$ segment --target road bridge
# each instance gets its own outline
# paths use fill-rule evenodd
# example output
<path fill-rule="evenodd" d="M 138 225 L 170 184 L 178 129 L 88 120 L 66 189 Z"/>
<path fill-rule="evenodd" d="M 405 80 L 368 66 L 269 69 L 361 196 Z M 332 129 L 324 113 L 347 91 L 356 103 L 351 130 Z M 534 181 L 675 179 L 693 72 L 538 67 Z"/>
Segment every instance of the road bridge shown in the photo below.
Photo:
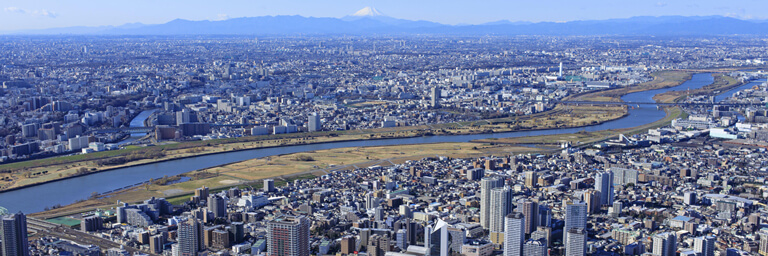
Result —
<path fill-rule="evenodd" d="M 705 102 L 683 102 L 673 103 L 651 102 L 620 102 L 598 101 L 560 101 L 556 103 L 571 105 L 626 105 L 630 106 L 641 105 L 669 106 L 676 106 L 691 107 L 702 106 L 709 107 L 717 105 L 720 106 L 743 107 L 755 107 L 766 106 L 762 103 L 727 103 Z"/>

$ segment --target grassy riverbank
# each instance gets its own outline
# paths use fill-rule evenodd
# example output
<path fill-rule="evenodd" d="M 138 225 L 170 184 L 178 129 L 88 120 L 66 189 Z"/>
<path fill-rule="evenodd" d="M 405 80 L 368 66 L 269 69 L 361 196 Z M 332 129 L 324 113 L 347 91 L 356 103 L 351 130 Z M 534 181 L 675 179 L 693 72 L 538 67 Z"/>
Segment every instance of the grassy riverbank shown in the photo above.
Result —
<path fill-rule="evenodd" d="M 435 135 L 459 135 L 578 127 L 597 124 L 623 117 L 626 113 L 626 108 L 622 106 L 601 107 L 585 106 L 566 106 L 558 105 L 554 109 L 534 115 L 466 122 L 404 127 L 383 128 L 363 130 L 286 134 L 211 140 L 206 141 L 164 142 L 150 147 L 131 147 L 126 149 L 29 161 L 0 165 L 0 191 L 17 188 L 114 169 L 209 154 L 223 153 L 227 151 L 333 142 L 396 138 L 404 138 Z"/>
<path fill-rule="evenodd" d="M 645 132 L 649 129 L 659 128 L 668 125 L 674 119 L 687 117 L 687 114 L 678 107 L 672 107 L 664 110 L 667 114 L 664 118 L 652 123 L 630 128 L 620 129 L 613 129 L 589 132 L 587 131 L 581 131 L 576 133 L 534 136 L 511 138 L 489 139 L 476 140 L 472 142 L 485 143 L 491 143 L 504 144 L 512 146 L 523 145 L 534 145 L 546 148 L 556 148 L 566 142 L 575 147 L 579 147 L 588 145 L 618 137 L 621 133 L 627 136 Z"/>
<path fill-rule="evenodd" d="M 714 82 L 711 84 L 695 90 L 679 91 L 672 91 L 657 95 L 654 96 L 653 99 L 659 102 L 663 102 L 668 103 L 681 101 L 690 96 L 708 95 L 712 95 L 715 91 L 724 92 L 731 89 L 743 84 L 741 81 L 729 76 L 722 74 L 712 74 L 714 78 Z"/>
<path fill-rule="evenodd" d="M 610 101 L 619 102 L 621 97 L 627 94 L 636 92 L 659 89 L 677 86 L 690 79 L 694 73 L 693 72 L 674 70 L 666 70 L 652 73 L 651 75 L 654 79 L 651 81 L 630 86 L 614 89 L 606 90 L 594 93 L 586 94 L 567 99 L 567 100 L 578 101 Z"/>
<path fill-rule="evenodd" d="M 311 178 L 326 174 L 330 171 L 369 167 L 375 165 L 386 166 L 429 157 L 444 156 L 458 158 L 478 157 L 488 155 L 506 155 L 511 154 L 545 152 L 546 149 L 504 145 L 492 145 L 488 143 L 436 143 L 432 144 L 343 148 L 306 152 L 253 159 L 186 173 L 182 175 L 193 179 L 189 181 L 165 185 L 153 184 L 131 188 L 59 208 L 32 215 L 42 218 L 52 218 L 100 208 L 105 209 L 114 206 L 117 200 L 124 202 L 138 202 L 151 197 L 163 197 L 176 204 L 186 202 L 195 188 L 206 186 L 215 190 L 222 190 L 234 187 L 249 187 L 260 188 L 263 179 L 274 178 L 278 186 L 290 180 Z"/>
<path fill-rule="evenodd" d="M 680 108 L 674 107 L 666 109 L 667 115 L 664 119 L 648 124 L 626 129 L 541 136 L 489 140 L 466 143 L 445 143 L 372 147 L 343 148 L 300 153 L 248 160 L 191 172 L 183 175 L 194 178 L 186 182 L 165 185 L 155 184 L 132 188 L 49 211 L 38 213 L 34 216 L 46 218 L 66 215 L 98 208 L 105 208 L 113 206 L 117 200 L 128 202 L 137 202 L 153 196 L 167 198 L 174 203 L 185 202 L 195 187 L 207 186 L 217 190 L 246 186 L 260 187 L 262 178 L 275 178 L 278 185 L 291 180 L 315 177 L 336 170 L 344 170 L 375 165 L 389 165 L 436 155 L 455 157 L 475 157 L 485 155 L 503 155 L 527 152 L 550 152 L 558 147 L 559 142 L 569 142 L 581 145 L 597 142 L 622 134 L 629 135 L 643 132 L 649 129 L 666 125 L 673 119 L 686 116 Z M 444 134 L 467 131 L 498 132 L 526 127 L 532 128 L 534 124 L 555 125 L 559 122 L 557 115 L 536 114 L 525 119 L 499 119 L 474 122 L 435 125 L 429 129 Z M 648 85 L 653 89 L 674 86 L 668 82 L 672 80 L 682 83 L 686 80 L 679 80 L 681 72 L 657 74 L 656 83 Z M 367 137 L 394 136 L 401 132 L 418 132 L 412 127 L 399 127 L 375 134 L 368 132 Z M 605 115 L 609 112 L 619 112 L 622 116 L 625 112 L 599 107 L 585 107 L 575 114 L 589 112 L 592 116 Z M 568 118 L 585 118 L 575 115 L 573 110 L 568 111 L 565 107 L 560 106 L 547 113 L 571 114 Z M 300 138 L 283 138 L 281 143 Z M 525 147 L 521 145 L 535 145 L 537 148 Z M 219 146 L 232 146 L 232 143 Z M 328 136 L 335 139 L 339 136 Z"/>
<path fill-rule="evenodd" d="M 94 154 L 73 156 L 69 159 L 59 160 L 63 163 L 36 166 L 42 163 L 33 161 L 4 165 L 0 165 L 0 170 L 7 168 L 16 168 L 14 172 L 5 175 L 10 178 L 0 183 L 4 189 L 20 187 L 53 180 L 117 168 L 170 160 L 206 154 L 213 154 L 236 150 L 340 141 L 410 137 L 430 135 L 454 135 L 576 127 L 597 124 L 622 117 L 626 114 L 626 107 L 565 106 L 559 105 L 550 111 L 527 116 L 425 126 L 388 128 L 354 131 L 289 134 L 178 143 L 171 142 L 147 148 L 134 147 L 120 151 L 102 152 Z M 346 158 L 334 155 L 333 159 L 323 159 L 319 164 L 310 162 L 289 164 L 276 162 L 268 163 L 259 163 L 262 159 L 248 163 L 251 167 L 231 165 L 227 167 L 218 167 L 216 178 L 206 182 L 217 184 L 247 182 L 262 178 L 307 172 L 328 168 L 345 163 L 367 162 L 357 158 Z M 511 144 L 539 144 L 546 148 L 557 147 L 554 142 L 567 141 L 580 144 L 595 142 L 616 135 L 618 131 L 626 134 L 634 131 L 621 130 L 569 135 L 535 136 L 528 139 L 517 138 L 511 142 L 499 141 L 482 141 L 482 143 L 499 143 L 507 147 Z M 663 71 L 654 74 L 654 81 L 635 86 L 592 93 L 601 97 L 611 97 L 619 92 L 630 92 L 641 91 L 643 87 L 649 89 L 663 88 L 679 84 L 691 77 L 689 72 Z M 147 152 L 158 151 L 162 153 L 160 157 L 148 158 L 112 166 L 99 165 L 100 160 Z M 167 196 L 183 192 L 198 185 L 193 183 L 180 183 L 187 187 L 182 188 L 170 187 L 152 196 Z M 409 156 L 420 158 L 425 151 L 405 153 L 403 149 L 414 145 L 388 146 L 388 150 L 397 151 Z M 455 152 L 457 157 L 461 154 L 465 156 L 488 154 L 493 152 Z M 269 172 L 257 169 L 259 165 L 269 167 Z M 669 117 L 676 117 L 684 113 L 676 114 L 672 108 Z M 440 149 L 440 154 L 445 155 L 447 149 Z M 218 175 L 223 171 L 229 179 Z M 580 97 L 592 98 L 590 93 Z M 371 154 L 365 160 L 371 161 Z M 507 152 L 515 152 L 520 150 L 515 149 Z M 401 159 L 391 155 L 390 158 Z"/>
<path fill-rule="evenodd" d="M 662 119 L 648 124 L 630 128 L 605 130 L 592 132 L 583 131 L 578 133 L 523 137 L 515 138 L 493 139 L 477 140 L 474 142 L 487 143 L 492 142 L 511 145 L 539 145 L 545 147 L 556 147 L 565 142 L 571 143 L 574 146 L 584 146 L 618 137 L 621 133 L 628 136 L 645 132 L 649 129 L 659 128 L 668 125 L 673 120 L 679 118 L 686 118 L 687 114 L 679 107 L 669 107 L 664 109 L 666 116 Z M 720 73 L 711 75 L 715 77 L 713 83 L 696 90 L 684 91 L 672 91 L 656 95 L 652 98 L 658 102 L 669 103 L 681 101 L 690 96 L 703 95 L 710 94 L 716 91 L 723 92 L 741 85 L 741 81 L 729 76 Z M 656 89 L 669 87 L 678 85 L 689 79 L 691 75 L 686 72 L 676 72 L 655 73 L 657 77 L 654 84 L 650 85 L 649 88 Z M 583 100 L 587 99 L 592 100 L 615 101 L 625 94 L 617 94 L 617 92 L 632 91 L 632 90 L 601 91 L 598 96 L 588 95 L 578 99 Z M 669 82 L 673 80 L 676 84 Z"/>

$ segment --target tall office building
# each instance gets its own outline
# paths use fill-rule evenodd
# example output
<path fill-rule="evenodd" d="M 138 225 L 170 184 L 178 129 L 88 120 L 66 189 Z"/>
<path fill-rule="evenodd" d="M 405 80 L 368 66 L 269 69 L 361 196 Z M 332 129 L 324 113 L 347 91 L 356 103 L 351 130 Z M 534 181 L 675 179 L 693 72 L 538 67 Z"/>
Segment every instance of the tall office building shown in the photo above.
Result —
<path fill-rule="evenodd" d="M 538 176 L 536 172 L 534 171 L 528 171 L 524 173 L 525 181 L 525 186 L 530 188 L 534 188 L 537 187 L 538 181 Z"/>
<path fill-rule="evenodd" d="M 204 186 L 203 187 L 195 189 L 195 196 L 196 196 L 201 199 L 207 199 L 209 195 L 209 188 L 208 188 Z"/>
<path fill-rule="evenodd" d="M 677 246 L 676 236 L 672 232 L 667 232 L 653 236 L 652 241 L 653 248 L 652 253 L 659 256 L 676 256 Z"/>
<path fill-rule="evenodd" d="M 696 197 L 696 193 L 693 191 L 688 191 L 684 193 L 684 203 L 688 205 L 696 205 L 697 201 Z"/>
<path fill-rule="evenodd" d="M 490 223 L 489 227 L 490 235 L 490 240 L 495 244 L 502 244 L 504 240 L 505 216 L 512 212 L 514 208 L 513 201 L 513 191 L 507 186 L 500 188 L 495 188 L 491 190 Z"/>
<path fill-rule="evenodd" d="M 613 172 L 614 178 L 613 183 L 616 184 L 622 185 L 626 185 L 630 183 L 635 184 L 637 184 L 637 182 L 639 174 L 637 170 L 632 169 L 620 168 L 613 167 L 609 169 Z"/>
<path fill-rule="evenodd" d="M 238 244 L 242 242 L 243 242 L 245 235 L 244 223 L 242 222 L 232 222 L 230 225 L 229 231 L 230 235 L 230 240 L 232 244 Z"/>
<path fill-rule="evenodd" d="M 162 254 L 163 250 L 164 250 L 163 245 L 164 239 L 163 235 L 155 235 L 150 237 L 149 242 L 149 246 L 150 252 L 154 253 L 155 254 Z"/>
<path fill-rule="evenodd" d="M 310 256 L 310 243 L 309 236 L 310 220 L 303 216 L 281 216 L 267 223 L 267 256 Z"/>
<path fill-rule="evenodd" d="M 206 241 L 209 242 L 208 246 L 215 248 L 223 249 L 228 248 L 231 244 L 230 235 L 228 231 L 218 229 L 214 229 L 207 233 Z"/>
<path fill-rule="evenodd" d="M 36 123 L 35 125 L 34 123 L 32 124 L 26 124 L 22 125 L 22 137 L 26 137 L 27 138 L 32 137 L 36 137 L 38 128 Z"/>
<path fill-rule="evenodd" d="M 410 245 L 416 245 L 419 241 L 419 232 L 422 228 L 420 224 L 416 222 L 411 222 L 408 218 L 406 224 L 405 222 L 407 243 Z"/>
<path fill-rule="evenodd" d="M 439 103 L 440 93 L 441 95 L 440 87 L 439 89 L 436 85 L 435 87 L 431 88 L 430 99 L 431 106 L 434 108 L 436 108 L 440 107 Z"/>
<path fill-rule="evenodd" d="M 608 170 L 609 171 L 600 172 L 596 175 L 595 180 L 595 189 L 600 192 L 600 197 L 601 205 L 612 205 L 614 197 L 614 191 L 613 180 L 614 180 L 612 171 Z"/>
<path fill-rule="evenodd" d="M 208 197 L 207 202 L 208 208 L 213 214 L 214 218 L 223 218 L 227 216 L 227 203 L 225 198 L 220 197 L 216 195 L 212 195 Z"/>
<path fill-rule="evenodd" d="M 490 225 L 490 217 L 491 193 L 492 188 L 502 187 L 505 183 L 500 178 L 494 177 L 486 177 L 481 180 L 481 195 L 480 202 L 481 200 L 480 211 L 480 224 L 484 229 L 488 229 Z"/>
<path fill-rule="evenodd" d="M 309 132 L 313 132 L 322 130 L 322 124 L 320 118 L 320 116 L 315 113 L 316 114 L 309 115 L 308 120 L 308 130 Z"/>
<path fill-rule="evenodd" d="M 365 247 L 367 246 L 369 242 L 369 238 L 371 237 L 372 232 L 370 228 L 363 228 L 365 229 L 361 229 L 359 234 L 360 240 L 360 247 Z"/>
<path fill-rule="evenodd" d="M 341 253 L 346 255 L 347 254 L 352 254 L 355 250 L 356 252 L 356 240 L 354 236 L 348 236 L 343 238 L 342 237 L 340 248 Z"/>
<path fill-rule="evenodd" d="M 547 244 L 546 240 L 542 239 L 533 239 L 526 241 L 523 245 L 523 254 L 521 255 L 530 256 L 547 256 Z"/>
<path fill-rule="evenodd" d="M 586 255 L 586 251 L 587 233 L 585 228 L 572 228 L 568 230 L 567 235 L 568 238 L 566 243 L 566 247 L 565 256 L 582 256 Z"/>
<path fill-rule="evenodd" d="M 593 214 L 598 213 L 600 210 L 602 205 L 600 192 L 599 192 L 595 190 L 589 190 L 584 193 L 583 198 L 587 205 L 589 214 Z"/>
<path fill-rule="evenodd" d="M 440 256 L 447 256 L 451 255 L 451 242 L 450 235 L 448 230 L 449 224 L 442 220 L 443 219 L 438 219 L 437 223 L 433 226 L 427 226 L 425 229 L 425 247 L 430 251 L 429 255 Z"/>
<path fill-rule="evenodd" d="M 611 215 L 615 217 L 619 217 L 621 214 L 623 210 L 623 203 L 620 201 L 615 201 L 610 209 L 611 213 Z"/>
<path fill-rule="evenodd" d="M 177 238 L 178 244 L 177 248 L 179 256 L 195 256 L 201 251 L 205 250 L 204 243 L 203 226 L 198 220 L 194 218 L 190 218 L 188 221 L 179 223 L 178 225 Z"/>
<path fill-rule="evenodd" d="M 375 234 L 370 237 L 367 247 L 367 252 L 369 256 L 383 256 L 389 251 L 390 245 L 390 241 L 388 235 L 383 235 Z"/>
<path fill-rule="evenodd" d="M 197 114 L 198 113 L 190 109 L 185 108 L 180 111 L 176 112 L 176 125 L 179 125 L 187 123 L 193 123 L 198 122 Z"/>
<path fill-rule="evenodd" d="M 401 229 L 396 232 L 395 233 L 395 244 L 399 249 L 404 250 L 402 251 L 407 250 L 408 244 L 407 237 L 407 233 L 406 229 Z"/>
<path fill-rule="evenodd" d="M 0 248 L 0 255 L 7 256 L 29 256 L 29 249 L 27 232 L 26 216 L 20 212 L 19 213 L 6 215 L 2 216 L 0 222 L 0 237 L 2 240 Z"/>
<path fill-rule="evenodd" d="M 694 239 L 694 250 L 697 254 L 697 256 L 714 256 L 715 246 L 715 242 L 716 238 L 713 236 L 701 236 L 703 237 L 698 237 Z"/>
<path fill-rule="evenodd" d="M 537 226 L 551 227 L 552 210 L 546 205 L 539 205 L 537 220 Z"/>
<path fill-rule="evenodd" d="M 766 233 L 761 233 L 763 232 L 757 234 L 760 234 L 760 239 L 758 249 L 758 253 L 761 255 L 768 255 L 768 234 Z"/>
<path fill-rule="evenodd" d="M 518 256 L 522 255 L 523 244 L 525 237 L 525 224 L 527 220 L 523 214 L 518 212 L 508 214 L 505 218 L 504 243 L 504 251 L 503 256 Z"/>
<path fill-rule="evenodd" d="M 272 179 L 264 179 L 263 182 L 264 182 L 263 187 L 264 192 L 271 192 L 275 191 L 274 182 L 274 180 Z"/>
<path fill-rule="evenodd" d="M 374 221 L 379 222 L 379 221 L 383 221 L 385 216 L 385 212 L 383 208 L 380 206 L 374 208 Z"/>
<path fill-rule="evenodd" d="M 451 245 L 450 248 L 451 252 L 461 252 L 462 250 L 462 246 L 468 241 L 467 238 L 467 231 L 464 229 L 460 227 L 450 227 L 447 229 L 451 242 L 450 240 Z"/>
<path fill-rule="evenodd" d="M 564 204 L 565 213 L 564 216 L 565 222 L 565 226 L 563 230 L 565 234 L 564 239 L 565 244 L 568 245 L 570 238 L 572 229 L 580 229 L 585 230 L 587 222 L 587 206 L 585 202 L 579 201 L 565 201 Z M 579 255 L 577 254 L 568 254 L 571 255 Z"/>
<path fill-rule="evenodd" d="M 98 216 L 91 216 L 89 217 L 83 218 L 81 221 L 80 228 L 81 226 L 81 231 L 86 232 L 97 231 L 103 228 L 103 220 Z"/>
<path fill-rule="evenodd" d="M 538 225 L 537 218 L 539 212 L 539 208 L 538 203 L 532 201 L 525 199 L 527 200 L 520 200 L 518 204 L 519 209 L 521 213 L 525 216 L 525 234 L 530 234 L 535 231 Z"/>

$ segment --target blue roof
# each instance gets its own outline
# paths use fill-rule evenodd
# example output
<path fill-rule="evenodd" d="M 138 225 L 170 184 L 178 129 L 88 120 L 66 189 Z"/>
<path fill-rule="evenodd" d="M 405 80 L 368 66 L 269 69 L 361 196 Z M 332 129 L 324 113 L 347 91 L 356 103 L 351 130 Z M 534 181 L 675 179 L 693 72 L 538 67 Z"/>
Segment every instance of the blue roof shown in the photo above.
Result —
<path fill-rule="evenodd" d="M 693 220 L 693 218 L 685 216 L 678 216 L 672 219 L 678 221 L 688 222 L 692 220 Z"/>

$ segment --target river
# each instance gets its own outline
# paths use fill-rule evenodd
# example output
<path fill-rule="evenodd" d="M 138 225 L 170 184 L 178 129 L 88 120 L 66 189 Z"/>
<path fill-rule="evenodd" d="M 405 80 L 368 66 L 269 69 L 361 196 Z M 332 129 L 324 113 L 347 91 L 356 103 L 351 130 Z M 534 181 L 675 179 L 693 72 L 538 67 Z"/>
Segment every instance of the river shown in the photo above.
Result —
<path fill-rule="evenodd" d="M 166 175 L 171 176 L 219 165 L 251 159 L 283 154 L 348 147 L 380 146 L 410 144 L 450 142 L 466 142 L 478 139 L 517 137 L 571 133 L 584 130 L 589 131 L 628 128 L 642 125 L 654 122 L 665 117 L 665 112 L 653 106 L 636 107 L 630 109 L 628 115 L 622 118 L 593 126 L 574 128 L 469 135 L 428 136 L 422 137 L 339 142 L 279 147 L 275 148 L 257 149 L 194 157 L 133 167 L 128 167 L 44 184 L 12 191 L 0 193 L 0 205 L 6 208 L 11 212 L 21 211 L 27 213 L 42 211 L 45 207 L 49 207 L 57 204 L 65 205 L 73 203 L 78 200 L 87 198 L 94 192 L 101 193 L 143 182 L 153 178 L 160 178 Z M 625 101 L 651 102 L 654 95 L 668 91 L 679 90 L 696 89 L 713 83 L 714 79 L 709 73 L 693 75 L 691 79 L 676 87 L 632 93 L 621 98 Z"/>
<path fill-rule="evenodd" d="M 760 80 L 755 80 L 737 87 L 730 90 L 722 93 L 716 96 L 715 99 L 716 102 L 719 102 L 729 97 L 732 97 L 736 92 L 754 87 L 766 82 L 766 79 L 758 79 Z"/>
<path fill-rule="evenodd" d="M 152 110 L 147 110 L 143 111 L 137 115 L 137 116 L 132 119 L 129 126 L 132 127 L 143 127 L 145 126 L 144 121 L 153 113 L 158 110 L 154 109 Z M 134 141 L 144 136 L 146 136 L 146 133 L 131 133 L 130 137 L 116 144 L 121 145 L 126 144 Z"/>

